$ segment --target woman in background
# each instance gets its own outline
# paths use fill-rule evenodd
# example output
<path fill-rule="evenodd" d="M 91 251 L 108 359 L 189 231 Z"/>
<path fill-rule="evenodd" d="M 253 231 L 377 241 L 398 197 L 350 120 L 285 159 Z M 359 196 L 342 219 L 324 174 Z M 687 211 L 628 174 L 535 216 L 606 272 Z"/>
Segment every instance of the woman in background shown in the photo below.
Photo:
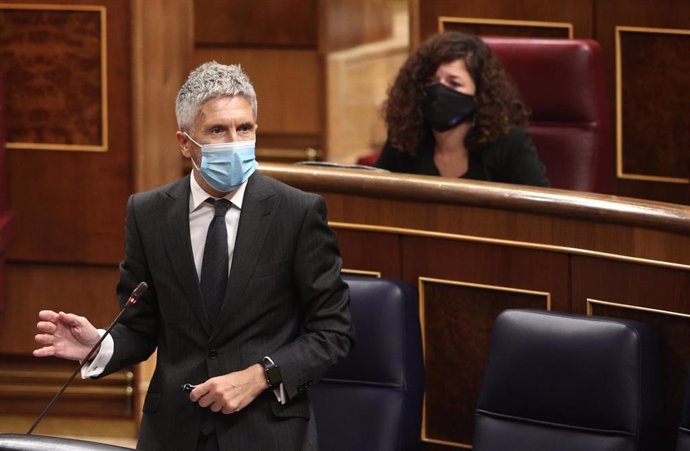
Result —
<path fill-rule="evenodd" d="M 452 31 L 438 34 L 428 39 L 407 59 L 390 90 L 384 113 L 388 131 L 388 139 L 376 164 L 380 168 L 398 172 L 540 186 L 549 186 L 544 166 L 539 159 L 534 144 L 524 128 L 528 114 L 506 74 L 486 44 L 477 37 Z"/>

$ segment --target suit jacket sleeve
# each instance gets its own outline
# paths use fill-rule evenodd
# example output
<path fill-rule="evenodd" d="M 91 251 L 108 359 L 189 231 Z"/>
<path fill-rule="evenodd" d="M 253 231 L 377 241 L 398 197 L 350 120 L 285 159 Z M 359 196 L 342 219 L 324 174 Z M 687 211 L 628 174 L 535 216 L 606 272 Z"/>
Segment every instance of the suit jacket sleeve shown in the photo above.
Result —
<path fill-rule="evenodd" d="M 327 209 L 324 201 L 321 197 L 310 195 L 311 201 L 305 212 L 296 245 L 293 273 L 293 279 L 297 287 L 303 324 L 303 333 L 294 340 L 272 353 L 271 356 L 281 369 L 281 373 L 288 397 L 292 398 L 322 377 L 326 370 L 348 353 L 354 338 L 349 308 L 349 289 L 340 276 L 342 264 L 334 233 L 326 222 Z"/>
<path fill-rule="evenodd" d="M 101 376 L 107 375 L 124 367 L 146 360 L 156 349 L 157 311 L 157 301 L 155 289 L 150 282 L 151 278 L 147 268 L 138 227 L 135 204 L 137 200 L 137 195 L 131 195 L 127 204 L 127 216 L 125 230 L 125 257 L 120 266 L 120 280 L 117 286 L 117 293 L 121 308 L 127 300 L 132 289 L 142 281 L 149 281 L 149 290 L 133 305 L 128 309 L 113 329 L 112 334 L 115 343 L 114 354 Z"/>

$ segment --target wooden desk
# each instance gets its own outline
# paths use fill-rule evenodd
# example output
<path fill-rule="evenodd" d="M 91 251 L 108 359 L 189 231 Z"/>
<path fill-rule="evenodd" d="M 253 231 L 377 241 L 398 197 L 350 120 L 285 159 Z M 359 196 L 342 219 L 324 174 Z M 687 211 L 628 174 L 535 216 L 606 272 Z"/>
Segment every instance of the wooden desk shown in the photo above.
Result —
<path fill-rule="evenodd" d="M 353 170 L 262 164 L 261 172 L 304 190 L 322 194 L 328 202 L 330 223 L 337 233 L 346 270 L 402 279 L 418 287 L 427 379 L 422 434 L 426 449 L 471 448 L 474 410 L 484 371 L 494 319 L 505 308 L 538 308 L 636 319 L 657 324 L 662 337 L 668 436 L 673 441 L 679 420 L 690 351 L 690 207 L 610 196 L 431 177 L 395 175 Z"/>

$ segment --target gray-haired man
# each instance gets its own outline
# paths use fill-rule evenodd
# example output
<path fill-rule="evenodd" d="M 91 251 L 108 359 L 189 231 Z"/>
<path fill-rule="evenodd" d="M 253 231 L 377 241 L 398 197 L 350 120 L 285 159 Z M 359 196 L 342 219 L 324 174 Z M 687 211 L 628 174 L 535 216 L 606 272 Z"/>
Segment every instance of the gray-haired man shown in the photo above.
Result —
<path fill-rule="evenodd" d="M 353 338 L 349 309 L 349 290 L 340 278 L 341 260 L 333 232 L 327 224 L 325 203 L 320 197 L 297 190 L 257 173 L 254 151 L 258 102 L 250 80 L 239 67 L 209 62 L 194 70 L 178 93 L 176 107 L 178 125 L 177 140 L 183 155 L 193 161 L 191 176 L 151 191 L 130 196 L 127 209 L 125 257 L 121 264 L 117 293 L 122 304 L 140 280 L 149 283 L 149 291 L 124 315 L 84 374 L 96 378 L 145 359 L 157 348 L 157 364 L 144 404 L 138 447 L 149 450 L 317 449 L 314 419 L 305 390 L 349 351 Z M 41 311 L 36 341 L 43 346 L 33 354 L 81 360 L 100 335 L 87 319 L 73 314 Z"/>

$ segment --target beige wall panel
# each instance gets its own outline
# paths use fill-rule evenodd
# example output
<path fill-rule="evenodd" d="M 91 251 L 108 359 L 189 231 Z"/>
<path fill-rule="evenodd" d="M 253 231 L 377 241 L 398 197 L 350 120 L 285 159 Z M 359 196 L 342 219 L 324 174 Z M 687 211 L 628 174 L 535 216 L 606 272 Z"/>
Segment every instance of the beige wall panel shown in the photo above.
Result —
<path fill-rule="evenodd" d="M 174 107 L 175 96 L 187 75 L 185 69 L 193 49 L 192 22 L 193 0 L 133 0 L 132 39 L 135 44 L 132 49 L 133 73 L 133 124 L 135 153 L 134 190 L 140 191 L 164 184 L 177 178 L 181 172 L 181 159 L 175 136 L 177 128 Z"/>
<path fill-rule="evenodd" d="M 357 157 L 369 154 L 373 148 L 381 147 L 386 140 L 386 129 L 382 114 L 382 106 L 387 97 L 387 93 L 400 67 L 406 59 L 408 49 L 406 40 L 397 39 L 360 47 L 356 49 L 331 54 L 327 58 L 328 85 L 327 92 L 328 103 L 327 146 L 329 160 L 341 163 L 354 163 Z"/>

